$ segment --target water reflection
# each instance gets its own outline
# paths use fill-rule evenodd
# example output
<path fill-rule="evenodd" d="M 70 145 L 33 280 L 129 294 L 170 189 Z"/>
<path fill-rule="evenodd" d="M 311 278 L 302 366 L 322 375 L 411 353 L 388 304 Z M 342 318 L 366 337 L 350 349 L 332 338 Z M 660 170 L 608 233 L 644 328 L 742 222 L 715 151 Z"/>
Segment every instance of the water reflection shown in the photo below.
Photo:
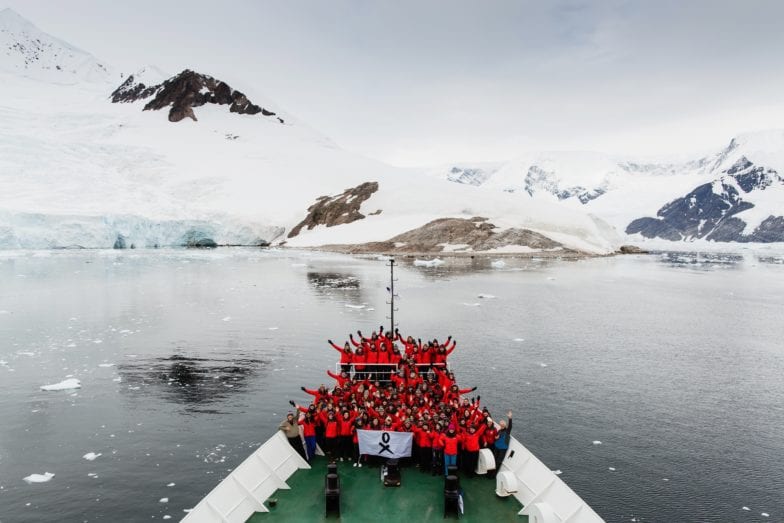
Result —
<path fill-rule="evenodd" d="M 221 401 L 229 396 L 245 389 L 249 378 L 253 376 L 268 365 L 266 361 L 251 358 L 211 359 L 178 355 L 124 363 L 118 366 L 118 371 L 124 386 L 122 390 L 131 393 L 141 390 L 158 394 L 165 400 L 180 404 L 193 405 L 206 405 Z"/>
<path fill-rule="evenodd" d="M 660 254 L 660 261 L 672 267 L 684 267 L 699 270 L 711 270 L 725 268 L 738 268 L 745 260 L 744 255 L 725 253 L 676 252 L 665 252 Z"/>
<path fill-rule="evenodd" d="M 484 256 L 460 256 L 439 258 L 443 263 L 432 265 L 426 265 L 422 262 L 432 261 L 432 258 L 417 258 L 413 256 L 408 256 L 397 259 L 398 265 L 416 271 L 429 280 L 438 280 L 458 276 L 468 275 L 484 271 L 533 271 L 545 268 L 562 261 L 560 258 L 502 256 L 494 257 Z M 565 261 L 572 261 L 570 258 Z"/>

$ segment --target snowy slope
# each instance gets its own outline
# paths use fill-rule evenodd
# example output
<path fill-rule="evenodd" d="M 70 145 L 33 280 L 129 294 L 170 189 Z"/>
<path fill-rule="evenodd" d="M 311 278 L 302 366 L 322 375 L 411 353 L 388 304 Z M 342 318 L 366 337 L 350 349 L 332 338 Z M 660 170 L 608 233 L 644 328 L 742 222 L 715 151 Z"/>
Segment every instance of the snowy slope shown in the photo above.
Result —
<path fill-rule="evenodd" d="M 0 80 L 5 89 L 0 105 L 0 248 L 109 247 L 117 243 L 139 247 L 182 244 L 186 239 L 210 238 L 218 243 L 245 244 L 279 241 L 301 220 L 318 197 L 336 194 L 367 181 L 377 181 L 380 189 L 362 204 L 363 220 L 334 227 L 319 226 L 288 240 L 288 246 L 311 246 L 384 240 L 437 218 L 485 216 L 500 228 L 525 226 L 573 248 L 599 253 L 614 251 L 618 245 L 616 232 L 580 209 L 564 209 L 549 202 L 529 201 L 522 203 L 512 194 L 485 192 L 399 169 L 347 152 L 263 98 L 253 86 L 209 80 L 206 91 L 201 90 L 160 108 L 148 108 L 150 97 L 111 104 L 110 94 L 128 79 L 128 75 L 112 83 L 87 81 L 91 78 L 67 84 L 48 76 L 50 70 L 39 64 L 38 71 L 16 71 L 6 57 L 0 56 Z M 187 117 L 170 121 L 171 111 L 177 103 L 195 109 L 196 120 Z M 165 74 L 147 66 L 135 79 L 158 84 Z M 250 101 L 266 110 L 255 114 L 238 114 L 236 88 L 242 88 L 240 109 L 249 107 Z M 57 39 L 38 34 L 45 47 Z M 198 74 L 198 83 L 210 77 Z M 224 94 L 234 101 L 225 104 Z"/>
<path fill-rule="evenodd" d="M 48 82 L 62 84 L 73 84 L 85 81 L 90 82 L 104 81 L 111 76 L 110 69 L 90 54 L 45 33 L 9 8 L 0 10 L 0 70 L 10 73 Z"/>

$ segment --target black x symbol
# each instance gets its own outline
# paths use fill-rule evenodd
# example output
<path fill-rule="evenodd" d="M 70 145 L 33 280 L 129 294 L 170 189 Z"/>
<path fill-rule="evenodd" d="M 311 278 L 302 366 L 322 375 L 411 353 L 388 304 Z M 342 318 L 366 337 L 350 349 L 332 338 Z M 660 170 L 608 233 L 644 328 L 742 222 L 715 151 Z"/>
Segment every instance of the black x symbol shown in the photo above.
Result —
<path fill-rule="evenodd" d="M 385 451 L 390 452 L 388 453 L 393 454 L 390 448 L 390 445 L 388 444 L 390 440 L 390 434 L 386 432 L 382 432 L 382 441 L 378 443 L 381 448 L 380 452 L 379 450 L 379 455 Z"/>

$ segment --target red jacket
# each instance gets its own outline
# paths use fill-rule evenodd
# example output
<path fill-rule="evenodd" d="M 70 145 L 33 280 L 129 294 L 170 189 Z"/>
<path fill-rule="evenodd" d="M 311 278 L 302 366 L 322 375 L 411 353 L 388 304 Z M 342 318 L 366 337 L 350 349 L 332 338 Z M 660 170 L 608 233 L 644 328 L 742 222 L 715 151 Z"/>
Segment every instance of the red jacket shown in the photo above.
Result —
<path fill-rule="evenodd" d="M 342 364 L 349 364 L 352 362 L 352 358 L 353 354 L 350 352 L 348 352 L 343 348 L 333 343 L 329 344 L 336 350 L 341 353 L 341 357 L 340 362 Z"/>
<path fill-rule="evenodd" d="M 305 437 L 312 436 L 316 436 L 316 421 L 309 422 L 306 418 L 303 418 L 297 421 L 299 425 L 303 426 L 303 434 Z"/>
<path fill-rule="evenodd" d="M 460 437 L 456 434 L 451 437 L 445 433 L 440 435 L 440 442 L 444 449 L 444 453 L 448 455 L 456 455 L 458 451 L 458 445 L 460 442 Z"/>
<path fill-rule="evenodd" d="M 466 432 L 461 435 L 461 442 L 465 450 L 471 452 L 478 452 L 480 449 L 480 445 L 479 441 L 487 426 L 483 424 L 477 431 L 472 434 Z"/>

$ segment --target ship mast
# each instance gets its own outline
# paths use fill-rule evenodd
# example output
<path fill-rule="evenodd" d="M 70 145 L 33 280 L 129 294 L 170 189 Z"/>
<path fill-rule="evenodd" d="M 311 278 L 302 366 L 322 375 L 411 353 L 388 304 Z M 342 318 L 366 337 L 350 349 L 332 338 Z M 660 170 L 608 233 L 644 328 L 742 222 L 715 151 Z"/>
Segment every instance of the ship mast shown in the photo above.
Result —
<path fill-rule="evenodd" d="M 396 280 L 394 277 L 394 270 L 395 262 L 394 258 L 390 258 L 388 265 L 390 269 L 390 285 L 387 289 L 390 294 L 390 300 L 386 303 L 390 305 L 390 314 L 388 318 L 390 319 L 390 332 L 394 334 L 395 326 L 394 314 L 397 309 L 395 307 L 395 296 L 394 283 Z"/>

